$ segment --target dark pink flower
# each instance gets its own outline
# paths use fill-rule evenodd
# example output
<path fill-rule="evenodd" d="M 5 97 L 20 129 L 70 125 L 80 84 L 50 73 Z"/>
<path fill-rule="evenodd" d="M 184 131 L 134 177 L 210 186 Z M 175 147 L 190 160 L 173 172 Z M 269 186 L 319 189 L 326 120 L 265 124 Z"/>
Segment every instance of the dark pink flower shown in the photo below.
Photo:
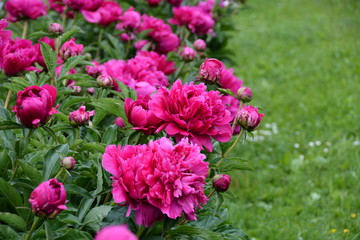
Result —
<path fill-rule="evenodd" d="M 232 124 L 235 119 L 237 112 L 238 114 L 240 103 L 241 102 L 234 97 L 230 95 L 223 95 L 222 98 L 221 98 L 226 107 L 226 108 L 231 114 L 231 118 L 232 118 L 231 122 Z M 233 134 L 238 134 L 240 131 L 240 126 L 235 126 L 235 128 Z"/>
<path fill-rule="evenodd" d="M 47 13 L 47 11 L 45 3 L 41 0 L 8 0 L 5 4 L 5 9 L 9 14 L 8 20 L 13 21 L 17 21 L 25 19 L 36 19 L 41 16 L 45 16 Z"/>
<path fill-rule="evenodd" d="M 63 34 L 64 32 L 64 30 L 62 26 L 58 23 L 51 23 L 48 30 L 50 34 L 57 36 Z"/>
<path fill-rule="evenodd" d="M 69 120 L 70 124 L 74 126 L 81 126 L 87 123 L 87 122 L 91 119 L 89 118 L 95 114 L 95 111 L 86 111 L 86 107 L 85 106 L 81 106 L 78 110 L 71 112 L 70 111 Z"/>
<path fill-rule="evenodd" d="M 113 196 L 116 203 L 129 205 L 128 214 L 132 210 L 136 210 L 136 220 L 138 224 L 148 226 L 153 225 L 156 220 L 162 219 L 164 214 L 173 219 L 179 217 L 184 213 L 187 220 L 196 220 L 195 212 L 197 208 L 206 203 L 207 199 L 204 193 L 205 179 L 208 173 L 208 163 L 203 161 L 206 155 L 201 154 L 198 146 L 189 143 L 184 139 L 174 146 L 172 142 L 165 137 L 155 141 L 150 141 L 148 145 L 126 146 L 121 146 L 111 145 L 107 147 L 102 160 L 102 167 L 113 175 Z"/>
<path fill-rule="evenodd" d="M 182 51 L 179 54 L 184 61 L 189 61 L 189 62 L 194 60 L 196 57 L 196 51 L 192 48 L 188 47 L 184 47 Z"/>
<path fill-rule="evenodd" d="M 93 61 L 92 64 L 95 66 L 87 65 L 86 68 L 86 73 L 91 76 L 95 78 L 96 78 L 101 75 L 101 73 L 103 69 L 103 68 L 97 61 Z"/>
<path fill-rule="evenodd" d="M 242 108 L 237 114 L 235 119 L 236 123 L 245 129 L 249 131 L 252 131 L 256 129 L 260 123 L 264 114 L 262 113 L 258 113 L 258 108 L 254 108 L 253 106 L 243 106 Z"/>
<path fill-rule="evenodd" d="M 95 11 L 87 11 L 85 10 L 81 11 L 84 17 L 88 22 L 92 23 L 96 23 L 100 25 L 101 26 L 107 26 L 114 22 L 118 21 L 119 20 L 121 15 L 122 15 L 122 10 L 120 6 L 117 2 L 111 1 L 104 1 L 100 7 Z"/>
<path fill-rule="evenodd" d="M 76 44 L 74 38 L 71 39 L 63 44 L 59 51 L 59 54 L 64 61 L 65 61 L 70 57 L 71 57 L 83 54 L 82 53 L 84 48 L 82 44 Z"/>
<path fill-rule="evenodd" d="M 50 8 L 57 12 L 57 13 L 62 14 L 65 10 L 66 7 L 64 1 L 62 0 L 48 0 L 49 4 L 50 4 Z"/>
<path fill-rule="evenodd" d="M 125 99 L 124 107 L 126 115 L 130 124 L 134 126 L 133 130 L 134 129 L 138 130 L 148 135 L 154 134 L 157 128 L 162 125 L 163 121 L 156 116 L 149 108 L 148 104 L 150 100 L 150 96 L 145 96 L 144 98 L 134 101 L 129 98 Z"/>
<path fill-rule="evenodd" d="M 125 126 L 123 119 L 121 117 L 117 117 L 114 122 L 119 128 L 124 128 Z"/>
<path fill-rule="evenodd" d="M 0 52 L 0 68 L 4 69 L 5 74 L 10 75 L 15 75 L 23 71 L 28 70 L 35 70 L 31 66 L 36 60 L 37 56 L 37 52 L 35 48 L 30 40 L 23 39 L 21 40 L 17 39 L 16 41 L 10 39 L 4 43 L 1 47 Z"/>
<path fill-rule="evenodd" d="M 168 3 L 174 7 L 179 7 L 183 1 L 184 0 L 167 0 Z"/>
<path fill-rule="evenodd" d="M 135 12 L 133 7 L 130 7 L 120 18 L 120 24 L 119 22 L 116 26 L 116 29 L 131 31 L 135 31 L 136 30 L 140 27 L 141 23 L 141 14 L 138 12 L 136 10 Z"/>
<path fill-rule="evenodd" d="M 156 53 L 158 52 L 150 51 L 139 51 L 136 56 L 141 56 L 150 58 L 152 62 L 156 65 L 156 68 L 158 71 L 162 71 L 165 75 L 169 75 L 174 73 L 177 69 L 175 67 L 175 63 L 172 61 L 168 61 L 166 55 L 160 54 Z"/>
<path fill-rule="evenodd" d="M 42 183 L 35 188 L 31 194 L 29 200 L 33 213 L 39 216 L 45 216 L 49 218 L 54 218 L 63 210 L 68 209 L 65 205 L 66 201 L 66 191 L 63 184 L 58 182 L 55 178 Z"/>
<path fill-rule="evenodd" d="M 154 7 L 158 6 L 161 2 L 163 0 L 145 0 L 148 2 L 149 6 Z"/>
<path fill-rule="evenodd" d="M 220 80 L 221 76 L 221 73 L 224 67 L 224 64 L 220 61 L 216 59 L 212 58 L 208 59 L 207 57 L 206 60 L 200 65 L 199 74 L 199 79 L 205 82 L 216 83 Z"/>
<path fill-rule="evenodd" d="M 90 11 L 95 11 L 101 6 L 104 1 L 105 0 L 63 0 L 66 5 L 77 11 L 85 10 Z"/>
<path fill-rule="evenodd" d="M 206 48 L 206 43 L 205 41 L 201 39 L 197 39 L 193 44 L 193 45 L 195 49 L 195 50 L 200 51 L 204 51 Z"/>
<path fill-rule="evenodd" d="M 5 19 L 1 19 L 0 22 L 0 46 L 4 43 L 11 39 L 12 33 L 10 30 L 3 30 L 7 27 L 8 23 Z M 1 53 L 1 49 L 0 51 Z"/>
<path fill-rule="evenodd" d="M 238 89 L 242 87 L 243 81 L 234 75 L 234 70 L 232 69 L 226 69 L 226 67 L 224 66 L 221 71 L 221 73 L 219 81 L 219 85 L 223 88 L 232 90 L 233 93 L 236 94 L 238 90 Z"/>
<path fill-rule="evenodd" d="M 193 85 L 193 83 L 182 85 L 181 81 L 177 80 L 170 90 L 161 87 L 152 97 L 152 99 L 149 103 L 149 108 L 156 116 L 164 121 L 163 125 L 155 132 L 160 132 L 163 128 L 169 136 L 174 136 L 178 142 L 185 137 L 189 138 L 190 142 L 195 143 L 202 147 L 203 146 L 210 151 L 212 151 L 212 143 L 211 138 L 221 142 L 228 142 L 231 138 L 232 130 L 230 125 L 231 117 L 230 112 L 226 110 L 226 106 L 222 102 L 220 93 L 216 91 L 206 91 L 206 87 L 203 83 L 198 85 Z"/>
<path fill-rule="evenodd" d="M 143 48 L 150 42 L 147 40 L 139 40 L 135 42 L 134 45 L 134 46 L 138 51 L 143 50 Z"/>
<path fill-rule="evenodd" d="M 107 226 L 101 229 L 96 235 L 94 240 L 138 240 L 138 239 L 135 234 L 130 231 L 126 225 L 121 225 L 117 226 L 116 225 L 112 226 Z"/>
<path fill-rule="evenodd" d="M 17 117 L 22 124 L 26 127 L 31 128 L 37 128 L 43 125 L 50 119 L 53 114 L 58 112 L 53 107 L 55 103 L 57 94 L 56 88 L 52 86 L 48 85 L 44 85 L 41 87 L 35 86 L 31 86 L 24 89 L 24 91 L 19 91 L 17 94 L 16 106 L 12 108 L 14 113 L 15 112 Z"/>
<path fill-rule="evenodd" d="M 238 99 L 244 102 L 250 102 L 252 100 L 253 96 L 252 97 L 252 92 L 251 88 L 247 87 L 242 87 L 240 88 L 239 88 L 236 94 L 237 99 Z"/>
<path fill-rule="evenodd" d="M 229 175 L 219 174 L 217 175 L 215 175 L 212 180 L 213 186 L 216 190 L 220 192 L 224 192 L 227 191 L 230 185 L 231 181 L 231 177 Z"/>

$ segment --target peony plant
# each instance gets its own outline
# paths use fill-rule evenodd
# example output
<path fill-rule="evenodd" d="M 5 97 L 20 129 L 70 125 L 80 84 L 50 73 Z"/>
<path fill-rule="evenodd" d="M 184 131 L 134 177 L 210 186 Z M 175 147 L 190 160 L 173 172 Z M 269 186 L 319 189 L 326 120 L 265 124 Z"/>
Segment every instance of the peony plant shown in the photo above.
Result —
<path fill-rule="evenodd" d="M 223 49 L 226 32 L 223 27 L 230 22 L 228 16 L 241 5 L 210 0 L 197 2 L 173 0 L 161 1 L 120 2 L 113 0 L 51 0 L 46 3 L 41 0 L 9 0 L 0 6 L 0 91 L 2 95 L 0 106 L 0 196 L 2 203 L 0 207 L 0 238 L 9 239 L 191 239 L 250 239 L 243 231 L 227 220 L 228 211 L 222 204 L 227 193 L 231 192 L 230 184 L 232 171 L 252 169 L 242 161 L 229 155 L 246 136 L 259 127 L 264 114 L 250 104 L 254 94 L 234 73 L 233 68 L 227 68 L 229 57 Z"/>

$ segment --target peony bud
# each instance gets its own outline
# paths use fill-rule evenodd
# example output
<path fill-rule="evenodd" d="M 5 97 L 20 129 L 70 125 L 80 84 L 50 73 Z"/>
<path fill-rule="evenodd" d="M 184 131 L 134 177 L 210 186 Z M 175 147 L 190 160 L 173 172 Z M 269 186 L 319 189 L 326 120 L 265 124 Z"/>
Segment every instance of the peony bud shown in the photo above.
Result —
<path fill-rule="evenodd" d="M 216 190 L 220 192 L 226 192 L 230 185 L 231 179 L 229 175 L 219 174 L 217 175 L 215 175 L 212 180 L 213 186 Z"/>
<path fill-rule="evenodd" d="M 59 52 L 60 57 L 65 61 L 69 58 L 74 56 L 81 55 L 83 51 L 83 45 L 81 44 L 77 44 L 76 45 L 74 37 L 72 39 L 64 43 L 60 49 Z"/>
<path fill-rule="evenodd" d="M 90 88 L 89 88 L 85 91 L 91 95 L 93 95 L 95 93 L 95 89 L 92 87 Z"/>
<path fill-rule="evenodd" d="M 121 117 L 117 117 L 114 122 L 115 122 L 116 125 L 120 128 L 124 128 L 125 126 L 123 119 Z"/>
<path fill-rule="evenodd" d="M 258 109 L 253 107 L 254 106 L 244 106 L 237 114 L 235 118 L 236 124 L 239 125 L 248 131 L 252 131 L 256 129 L 260 123 L 264 114 L 262 113 L 258 113 Z"/>
<path fill-rule="evenodd" d="M 122 225 L 118 226 L 114 225 L 115 226 L 107 226 L 102 229 L 96 234 L 95 239 L 96 240 L 136 240 L 138 239 L 135 234 L 130 231 L 126 225 Z"/>
<path fill-rule="evenodd" d="M 75 159 L 72 157 L 64 157 L 66 158 L 62 158 L 61 161 L 61 166 L 67 170 L 72 170 L 74 167 L 76 163 Z"/>
<path fill-rule="evenodd" d="M 111 76 L 105 75 L 99 75 L 101 76 L 97 77 L 96 81 L 98 85 L 98 86 L 103 87 L 112 87 L 114 85 L 114 81 Z"/>
<path fill-rule="evenodd" d="M 71 85 L 72 86 L 68 86 L 74 91 L 73 94 L 75 95 L 79 95 L 80 94 L 82 90 L 81 86 Z"/>
<path fill-rule="evenodd" d="M 201 39 L 197 39 L 194 43 L 193 45 L 195 49 L 195 50 L 200 51 L 205 51 L 206 47 L 206 43 L 205 41 Z"/>
<path fill-rule="evenodd" d="M 64 33 L 64 29 L 63 28 L 60 24 L 56 23 L 52 23 L 52 25 L 51 23 L 48 30 L 51 35 L 53 35 L 58 36 L 63 34 Z"/>
<path fill-rule="evenodd" d="M 49 218 L 54 218 L 63 210 L 68 209 L 65 205 L 66 201 L 66 191 L 63 184 L 58 182 L 57 179 L 54 178 L 40 184 L 33 191 L 30 196 L 29 200 L 33 213 L 38 216 L 45 216 Z"/>
<path fill-rule="evenodd" d="M 237 92 L 236 97 L 237 99 L 242 101 L 245 102 L 250 102 L 252 99 L 252 92 L 251 88 L 245 87 L 241 87 Z"/>
<path fill-rule="evenodd" d="M 204 81 L 206 82 L 215 83 L 219 81 L 220 79 L 222 70 L 224 66 L 222 62 L 216 59 L 212 58 L 208 59 L 207 57 L 206 60 L 200 65 L 199 78 L 199 79 Z"/>
<path fill-rule="evenodd" d="M 85 112 L 86 108 L 85 106 L 81 106 L 79 109 L 70 113 L 69 118 L 70 124 L 74 126 L 81 126 L 85 124 L 89 121 L 91 116 L 95 115 L 95 111 L 86 111 Z"/>
<path fill-rule="evenodd" d="M 196 53 L 194 49 L 189 47 L 184 47 L 182 51 L 181 50 L 180 55 L 184 61 L 190 62 L 194 60 L 196 57 Z"/>

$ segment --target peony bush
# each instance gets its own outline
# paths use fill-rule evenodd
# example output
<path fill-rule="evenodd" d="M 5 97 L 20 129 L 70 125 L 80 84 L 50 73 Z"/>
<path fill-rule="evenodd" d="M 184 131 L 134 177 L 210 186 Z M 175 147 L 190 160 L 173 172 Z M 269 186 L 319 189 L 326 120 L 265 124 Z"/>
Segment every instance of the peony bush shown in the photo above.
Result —
<path fill-rule="evenodd" d="M 243 231 L 227 220 L 228 210 L 222 205 L 226 196 L 230 196 L 231 175 L 242 170 L 251 170 L 246 161 L 238 157 L 230 157 L 231 153 L 245 137 L 258 128 L 264 114 L 250 104 L 254 94 L 226 65 L 231 63 L 231 55 L 225 48 L 228 31 L 231 27 L 231 14 L 243 6 L 236 2 L 208 0 L 204 1 L 154 0 L 141 1 L 85 0 L 8 0 L 0 4 L 0 91 L 2 95 L 0 110 L 0 239 L 118 239 L 250 239 Z"/>

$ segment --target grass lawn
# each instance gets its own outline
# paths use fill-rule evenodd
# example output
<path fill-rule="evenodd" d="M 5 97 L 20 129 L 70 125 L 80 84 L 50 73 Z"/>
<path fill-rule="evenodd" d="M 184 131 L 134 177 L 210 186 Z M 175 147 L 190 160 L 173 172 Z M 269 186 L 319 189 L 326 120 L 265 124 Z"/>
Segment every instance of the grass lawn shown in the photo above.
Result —
<path fill-rule="evenodd" d="M 230 208 L 230 218 L 254 239 L 275 240 L 360 239 L 360 2 L 356 0 L 337 1 L 333 0 L 280 0 L 276 1 L 260 0 L 249 0 L 246 9 L 239 12 L 236 20 L 238 29 L 230 45 L 236 52 L 236 71 L 253 90 L 254 98 L 253 104 L 261 107 L 266 115 L 260 129 L 252 141 L 248 141 L 237 148 L 237 153 L 248 159 L 255 172 L 234 172 L 231 189 L 238 198 L 227 200 L 227 204 Z"/>

